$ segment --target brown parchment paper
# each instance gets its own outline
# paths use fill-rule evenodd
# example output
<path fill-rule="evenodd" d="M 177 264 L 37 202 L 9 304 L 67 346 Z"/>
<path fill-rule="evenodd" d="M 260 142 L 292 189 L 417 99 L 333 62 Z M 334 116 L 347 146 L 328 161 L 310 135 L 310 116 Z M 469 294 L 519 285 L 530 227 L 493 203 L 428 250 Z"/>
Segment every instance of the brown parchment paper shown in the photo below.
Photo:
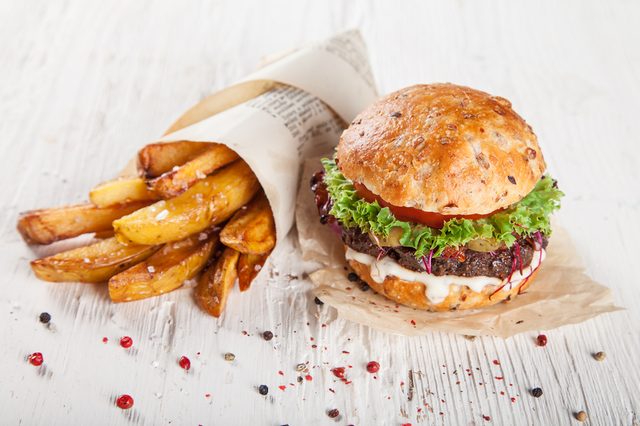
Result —
<path fill-rule="evenodd" d="M 603 313 L 616 311 L 621 309 L 613 304 L 611 290 L 588 277 L 567 232 L 556 223 L 547 251 L 547 256 L 535 280 L 525 293 L 506 303 L 501 303 L 484 309 L 438 313 L 427 312 L 399 305 L 373 292 L 360 290 L 357 284 L 348 281 L 343 245 L 337 236 L 319 222 L 316 207 L 308 183 L 313 173 L 321 168 L 319 158 L 306 160 L 297 200 L 296 219 L 301 250 L 305 260 L 317 262 L 318 268 L 309 275 L 315 286 L 314 293 L 325 303 L 337 309 L 340 317 L 384 331 L 408 336 L 419 335 L 437 331 L 468 335 L 488 335 L 506 338 L 525 331 L 550 329 L 587 320 Z"/>

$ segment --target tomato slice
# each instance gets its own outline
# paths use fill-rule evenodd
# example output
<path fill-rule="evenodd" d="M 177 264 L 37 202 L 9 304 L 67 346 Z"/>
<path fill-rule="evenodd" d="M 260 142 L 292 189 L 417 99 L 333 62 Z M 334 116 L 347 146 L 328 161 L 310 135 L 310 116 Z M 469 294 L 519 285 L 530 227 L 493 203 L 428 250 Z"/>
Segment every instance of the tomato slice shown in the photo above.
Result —
<path fill-rule="evenodd" d="M 476 220 L 487 217 L 503 209 L 486 214 L 454 215 L 445 215 L 435 212 L 426 212 L 415 208 L 396 206 L 387 202 L 377 195 L 373 193 L 360 183 L 354 183 L 354 186 L 359 196 L 369 202 L 377 201 L 382 207 L 388 207 L 397 219 L 401 220 L 423 224 L 432 228 L 442 228 L 445 222 L 452 219 L 457 218 Z"/>

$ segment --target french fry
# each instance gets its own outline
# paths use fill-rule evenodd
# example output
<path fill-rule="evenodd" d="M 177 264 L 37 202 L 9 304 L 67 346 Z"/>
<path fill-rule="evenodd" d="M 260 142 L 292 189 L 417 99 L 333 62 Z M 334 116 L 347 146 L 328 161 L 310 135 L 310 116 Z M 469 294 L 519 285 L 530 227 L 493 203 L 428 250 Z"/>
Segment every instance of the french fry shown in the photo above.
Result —
<path fill-rule="evenodd" d="M 184 193 L 174 198 L 158 202 L 113 222 L 117 238 L 124 242 L 130 241 L 138 244 L 153 245 L 182 239 L 226 220 L 239 208 L 248 202 L 259 188 L 259 184 L 254 174 L 246 163 L 239 160 L 197 183 Z"/>
<path fill-rule="evenodd" d="M 97 239 L 105 239 L 109 238 L 114 237 L 115 233 L 112 228 L 111 230 L 101 231 L 94 233 L 94 238 Z"/>
<path fill-rule="evenodd" d="M 146 182 L 141 178 L 120 178 L 105 182 L 95 187 L 90 191 L 89 196 L 90 201 L 95 205 L 99 207 L 105 207 L 135 201 L 153 201 L 161 198 L 146 186 Z"/>
<path fill-rule="evenodd" d="M 206 150 L 181 166 L 165 173 L 159 177 L 148 182 L 148 186 L 164 198 L 172 198 L 182 193 L 199 180 L 204 178 L 215 170 L 228 164 L 239 158 L 235 152 L 223 145 L 217 144 L 211 144 L 211 147 Z"/>
<path fill-rule="evenodd" d="M 250 254 L 240 254 L 237 267 L 238 273 L 239 288 L 241 292 L 248 290 L 252 282 L 262 268 L 269 254 L 260 255 Z"/>
<path fill-rule="evenodd" d="M 216 233 L 202 233 L 183 240 L 167 244 L 147 259 L 127 270 L 111 277 L 108 286 L 111 300 L 115 302 L 123 302 L 137 300 L 160 295 L 174 290 L 181 286 L 185 280 L 192 278 L 204 267 L 219 239 Z"/>
<path fill-rule="evenodd" d="M 230 248 L 225 248 L 221 256 L 210 266 L 205 270 L 199 279 L 198 284 L 195 290 L 195 297 L 198 304 L 207 312 L 215 317 L 219 317 L 223 311 L 229 294 L 237 277 L 237 264 L 239 256 L 238 252 Z"/>
<path fill-rule="evenodd" d="M 211 143 L 203 142 L 199 142 L 177 141 L 179 142 L 160 143 L 148 144 L 138 152 L 138 159 L 137 164 L 139 175 L 147 179 L 157 177 L 171 170 L 175 167 L 183 164 L 195 157 L 211 146 Z"/>
<path fill-rule="evenodd" d="M 261 192 L 245 208 L 238 210 L 225 226 L 220 235 L 220 239 L 222 243 L 244 254 L 264 254 L 270 252 L 273 248 L 275 244 L 275 226 L 271 210 L 265 194 Z"/>
<path fill-rule="evenodd" d="M 30 244 L 49 244 L 56 241 L 74 237 L 83 234 L 110 230 L 114 220 L 131 213 L 149 204 L 149 202 L 133 202 L 100 208 L 92 204 L 85 204 L 55 208 L 28 211 L 21 214 L 18 221 L 17 228 L 25 241 Z"/>
<path fill-rule="evenodd" d="M 105 282 L 112 276 L 128 268 L 152 255 L 160 246 L 145 246 L 135 245 L 125 246 L 121 244 L 114 238 L 109 238 L 90 245 L 59 253 L 55 255 L 35 260 L 31 262 L 32 269 L 37 277 L 43 280 L 55 282 L 74 281 L 93 283 L 100 282 Z"/>

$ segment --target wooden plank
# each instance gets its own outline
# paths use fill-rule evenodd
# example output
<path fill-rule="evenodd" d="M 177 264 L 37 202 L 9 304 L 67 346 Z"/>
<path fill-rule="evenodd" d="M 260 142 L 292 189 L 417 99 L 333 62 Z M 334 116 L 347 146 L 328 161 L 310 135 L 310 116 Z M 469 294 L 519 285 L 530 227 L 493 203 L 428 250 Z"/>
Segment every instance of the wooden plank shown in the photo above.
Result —
<path fill-rule="evenodd" d="M 636 424 L 639 420 L 640 294 L 633 268 L 640 236 L 640 161 L 635 142 L 640 129 L 636 115 L 640 108 L 639 4 L 630 2 L 611 4 L 592 1 L 546 2 L 527 5 L 510 3 L 352 2 L 331 1 L 229 2 L 188 1 L 183 3 L 140 1 L 128 7 L 99 1 L 45 2 L 29 1 L 0 3 L 0 124 L 2 157 L 0 196 L 6 211 L 0 218 L 1 320 L 0 404 L 6 424 L 79 424 L 95 418 L 106 424 L 329 424 L 327 409 L 340 409 L 340 424 L 483 424 L 487 415 L 493 424 L 575 424 L 571 412 L 584 409 L 594 424 Z M 14 228 L 18 211 L 80 201 L 94 184 L 112 177 L 143 143 L 160 134 L 181 112 L 214 89 L 221 88 L 253 70 L 263 56 L 358 25 L 368 42 L 375 73 L 383 93 L 414 82 L 447 81 L 471 85 L 508 98 L 538 133 L 551 171 L 568 194 L 560 218 L 573 236 L 592 276 L 612 287 L 618 303 L 629 310 L 546 333 L 550 341 L 546 348 L 535 347 L 533 333 L 506 340 L 479 338 L 474 341 L 441 333 L 417 338 L 388 335 L 337 319 L 330 308 L 316 306 L 308 294 L 311 285 L 302 278 L 304 269 L 290 240 L 262 279 L 247 294 L 233 293 L 225 316 L 219 321 L 203 315 L 194 305 L 189 288 L 155 299 L 120 305 L 109 304 L 105 287 L 88 285 L 41 283 L 29 272 L 28 259 L 54 250 L 25 248 Z M 122 412 L 112 402 L 122 392 L 135 397 L 134 409 Z M 313 380 L 298 384 L 294 366 L 308 361 Z M 34 350 L 44 353 L 46 368 L 34 368 L 23 359 Z M 329 369 L 348 365 L 349 385 L 336 381 Z M 36 318 L 44 310 L 53 314 L 53 328 L 43 327 Z M 363 369 L 370 359 L 382 365 L 376 380 Z M 125 351 L 116 343 L 123 334 L 134 338 L 134 347 Z M 192 369 L 187 373 L 176 365 L 181 354 L 191 357 Z M 597 350 L 607 351 L 607 359 L 599 364 L 590 357 Z M 534 386 L 543 387 L 544 396 L 536 400 L 527 393 Z M 254 387 L 262 383 L 271 387 L 268 397 L 261 397 Z M 266 343 L 259 334 L 269 328 L 277 337 Z M 225 351 L 237 354 L 234 364 L 223 360 Z"/>

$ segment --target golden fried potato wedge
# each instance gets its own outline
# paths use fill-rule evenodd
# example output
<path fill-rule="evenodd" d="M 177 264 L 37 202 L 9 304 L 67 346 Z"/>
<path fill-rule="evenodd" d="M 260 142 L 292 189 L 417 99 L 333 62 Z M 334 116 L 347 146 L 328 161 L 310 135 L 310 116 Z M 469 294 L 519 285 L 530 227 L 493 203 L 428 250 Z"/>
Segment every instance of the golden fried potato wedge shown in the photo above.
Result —
<path fill-rule="evenodd" d="M 28 211 L 21 214 L 18 221 L 17 228 L 25 241 L 30 244 L 49 244 L 56 241 L 74 237 L 87 233 L 106 231 L 112 229 L 112 222 L 116 219 L 129 214 L 149 204 L 149 202 L 133 202 L 106 207 L 98 207 L 92 204 L 85 204 L 46 209 Z"/>
<path fill-rule="evenodd" d="M 238 155 L 234 151 L 223 145 L 217 144 L 211 144 L 212 146 L 183 165 L 165 173 L 159 177 L 148 182 L 149 187 L 163 198 L 172 198 L 182 193 L 199 180 L 203 179 L 212 172 L 238 159 Z"/>
<path fill-rule="evenodd" d="M 273 249 L 276 239 L 274 222 L 271 210 L 266 197 L 262 191 L 245 207 L 237 211 L 225 226 L 220 234 L 220 239 L 222 243 L 244 254 L 264 254 L 269 252 Z"/>
<path fill-rule="evenodd" d="M 115 233 L 112 228 L 111 230 L 101 231 L 94 233 L 94 238 L 99 239 L 105 239 L 109 238 L 114 237 Z"/>
<path fill-rule="evenodd" d="M 209 148 L 212 144 L 207 142 L 200 142 L 178 141 L 177 142 L 159 143 L 155 143 L 147 145 L 138 152 L 138 158 L 137 165 L 140 176 L 148 179 L 157 177 L 171 170 L 175 167 L 183 164 L 192 159 Z"/>
<path fill-rule="evenodd" d="M 239 288 L 242 293 L 250 288 L 252 282 L 262 268 L 269 255 L 269 254 L 260 255 L 250 254 L 240 254 L 237 267 L 238 271 Z"/>
<path fill-rule="evenodd" d="M 138 201 L 152 201 L 160 199 L 158 195 L 148 188 L 145 181 L 141 178 L 120 178 L 105 182 L 95 187 L 90 191 L 89 198 L 92 203 L 99 207 L 106 207 L 129 202 Z"/>
<path fill-rule="evenodd" d="M 239 208 L 248 202 L 259 188 L 259 184 L 254 174 L 245 162 L 238 160 L 197 183 L 184 193 L 174 198 L 167 200 L 163 200 L 137 211 L 114 222 L 113 226 L 119 239 L 124 242 L 130 241 L 139 244 L 151 245 L 180 240 L 226 220 Z"/>
<path fill-rule="evenodd" d="M 195 290 L 195 297 L 198 304 L 207 312 L 215 317 L 219 317 L 224 309 L 229 294 L 237 277 L 237 264 L 239 256 L 238 252 L 230 248 L 225 248 L 221 256 L 210 266 L 206 269 L 198 280 L 198 284 Z"/>
<path fill-rule="evenodd" d="M 183 240 L 167 244 L 143 262 L 139 263 L 131 268 L 112 277 L 109 281 L 108 287 L 111 300 L 115 302 L 131 301 L 160 295 L 174 290 L 181 286 L 185 280 L 192 278 L 204 267 L 218 241 L 217 233 L 200 233 Z"/>
<path fill-rule="evenodd" d="M 152 255 L 160 246 L 123 245 L 114 238 L 109 238 L 90 245 L 59 253 L 55 255 L 35 260 L 31 262 L 32 269 L 37 277 L 43 280 L 57 282 L 74 281 L 94 283 L 107 281 L 110 277 L 128 268 Z"/>

